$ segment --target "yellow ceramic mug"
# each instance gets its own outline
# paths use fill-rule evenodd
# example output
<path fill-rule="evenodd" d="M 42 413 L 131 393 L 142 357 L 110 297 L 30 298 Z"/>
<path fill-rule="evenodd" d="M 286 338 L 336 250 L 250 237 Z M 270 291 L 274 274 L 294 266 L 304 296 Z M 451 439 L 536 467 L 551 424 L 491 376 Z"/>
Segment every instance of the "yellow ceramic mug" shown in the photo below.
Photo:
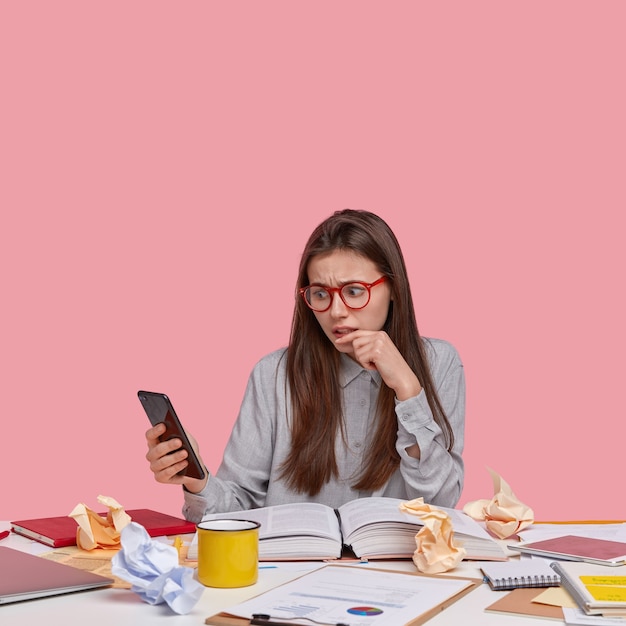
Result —
<path fill-rule="evenodd" d="M 218 519 L 202 522 L 197 525 L 198 539 L 198 580 L 206 586 L 225 588 L 243 587 L 251 585 L 257 582 L 258 574 L 258 537 L 260 524 L 254 521 L 231 519 Z"/>

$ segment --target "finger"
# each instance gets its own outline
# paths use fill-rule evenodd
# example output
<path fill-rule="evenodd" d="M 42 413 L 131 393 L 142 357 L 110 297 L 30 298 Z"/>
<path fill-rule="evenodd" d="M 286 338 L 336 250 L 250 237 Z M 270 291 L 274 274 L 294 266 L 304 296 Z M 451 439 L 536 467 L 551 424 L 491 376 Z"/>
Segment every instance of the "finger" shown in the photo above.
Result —
<path fill-rule="evenodd" d="M 160 423 L 146 431 L 145 436 L 148 442 L 148 446 L 155 445 L 159 442 L 159 437 L 163 435 L 166 429 L 165 424 Z"/>
<path fill-rule="evenodd" d="M 183 483 L 185 477 L 178 474 L 188 466 L 188 462 L 185 460 L 180 462 L 173 464 L 162 470 L 157 472 L 154 472 L 155 480 L 160 483 L 181 484 Z"/>
<path fill-rule="evenodd" d="M 359 355 L 355 350 L 355 355 L 359 364 L 365 369 L 370 370 L 378 370 L 375 359 L 370 355 L 363 354 Z"/>
<path fill-rule="evenodd" d="M 379 339 L 372 336 L 360 337 L 355 339 L 352 344 L 354 353 L 359 362 L 364 366 L 375 363 L 382 355 L 382 345 Z"/>
<path fill-rule="evenodd" d="M 363 336 L 363 333 L 368 331 L 355 330 L 339 337 L 339 338 L 335 339 L 335 343 L 342 344 L 350 343 L 354 341 L 357 337 Z"/>
<path fill-rule="evenodd" d="M 172 473 L 175 473 L 187 466 L 187 450 L 181 449 L 171 452 L 167 452 L 164 454 L 157 454 L 157 450 L 155 447 L 147 456 L 150 463 L 150 468 L 155 475 L 162 472 L 169 472 L 172 468 L 177 467 Z"/>
<path fill-rule="evenodd" d="M 172 439 L 158 443 L 149 448 L 146 454 L 146 459 L 151 462 L 158 460 L 174 452 L 182 449 L 182 443 L 180 439 L 174 438 Z"/>

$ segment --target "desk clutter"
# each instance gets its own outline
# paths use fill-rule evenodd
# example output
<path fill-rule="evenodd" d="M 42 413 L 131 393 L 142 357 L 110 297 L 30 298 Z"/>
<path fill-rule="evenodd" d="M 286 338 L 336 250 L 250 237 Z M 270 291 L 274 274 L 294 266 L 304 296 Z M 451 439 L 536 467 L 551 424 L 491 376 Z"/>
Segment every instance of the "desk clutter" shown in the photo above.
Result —
<path fill-rule="evenodd" d="M 431 507 L 421 500 L 403 501 L 387 498 L 366 498 L 346 504 L 338 512 L 318 504 L 297 514 L 300 504 L 237 512 L 237 518 L 259 520 L 267 542 L 259 541 L 259 560 L 279 575 L 264 573 L 259 582 L 276 581 L 271 587 L 252 585 L 243 597 L 255 598 L 227 606 L 217 614 L 203 613 L 207 624 L 220 626 L 258 623 L 307 624 L 306 620 L 350 626 L 416 626 L 479 590 L 490 602 L 478 603 L 483 614 L 530 616 L 578 626 L 626 626 L 626 567 L 618 560 L 626 554 L 626 524 L 535 524 L 530 509 L 517 500 L 509 486 L 494 471 L 494 499 L 482 501 L 478 508 L 486 518 L 479 522 L 464 511 Z M 11 521 L 12 534 L 55 549 L 40 556 L 25 554 L 30 563 L 21 569 L 33 583 L 48 566 L 94 576 L 83 590 L 109 589 L 119 594 L 130 588 L 144 603 L 165 605 L 165 609 L 197 620 L 198 604 L 208 589 L 198 582 L 192 544 L 185 550 L 197 525 L 185 520 L 147 509 L 126 510 L 113 499 L 101 495 L 97 500 L 110 511 L 98 514 L 81 503 L 67 516 Z M 554 559 L 554 554 L 518 557 L 523 548 L 544 542 L 608 546 L 613 550 L 608 565 Z M 69 593 L 80 588 L 67 584 L 20 592 L 0 590 L 0 604 L 17 605 L 22 600 Z M 102 556 L 108 553 L 109 570 L 85 571 L 86 555 Z M 0 567 L 13 562 L 15 550 L 1 546 Z M 333 529 L 320 550 L 315 536 L 324 535 L 322 519 Z M 518 544 L 510 536 L 505 552 L 505 540 L 494 536 L 494 528 L 504 535 L 515 528 Z M 282 596 L 294 592 L 307 601 L 289 608 L 289 599 Z M 505 525 L 507 503 L 511 505 L 514 524 Z M 298 571 L 294 581 L 284 582 L 288 571 Z M 502 518 L 495 527 L 486 523 L 497 514 Z M 388 601 L 384 581 L 397 601 Z M 5 586 L 12 576 L 0 571 Z M 73 558 L 64 560 L 64 551 L 70 551 Z M 356 548 L 346 560 L 346 548 Z M 341 592 L 347 584 L 352 594 Z M 308 536 L 304 529 L 307 524 L 312 530 Z M 308 614 L 299 613 L 306 604 Z"/>
<path fill-rule="evenodd" d="M 80 550 L 88 552 L 100 550 L 114 552 L 110 564 L 110 573 L 129 584 L 130 589 L 151 605 L 165 603 L 175 612 L 181 614 L 188 613 L 198 601 L 204 588 L 196 579 L 194 569 L 179 563 L 179 549 L 175 546 L 155 541 L 151 538 L 170 534 L 189 533 L 195 531 L 196 524 L 148 509 L 127 510 L 114 499 L 107 496 L 98 496 L 98 502 L 110 510 L 105 514 L 96 513 L 80 502 L 68 516 L 15 521 L 10 524 L 15 533 L 52 547 L 76 546 Z M 53 566 L 61 569 L 61 573 L 79 572 L 95 577 L 90 588 L 95 588 L 97 579 L 107 580 L 98 586 L 112 585 L 115 581 L 73 566 L 57 563 L 31 555 L 24 555 L 30 557 L 30 567 L 25 570 L 34 582 L 39 580 L 39 571 L 43 575 Z M 65 592 L 67 586 L 61 587 L 53 585 L 46 595 L 57 595 Z M 19 599 L 29 599 L 23 592 Z M 83 566 L 88 563 L 88 559 L 82 559 Z M 68 591 L 77 590 L 71 586 Z M 15 591 L 11 597 L 18 597 Z M 27 583 L 27 577 L 22 582 Z"/>
<path fill-rule="evenodd" d="M 487 581 L 494 590 L 513 589 L 485 608 L 486 612 L 542 617 L 546 619 L 557 619 L 573 626 L 610 626 L 626 624 L 626 565 L 619 565 L 626 550 L 626 524 L 590 524 L 571 525 L 563 524 L 546 524 L 545 539 L 509 546 L 520 553 L 532 555 L 513 558 L 505 563 L 484 563 L 481 567 Z M 576 535 L 564 532 L 562 527 L 576 529 Z M 538 525 L 532 530 L 542 535 Z"/>
<path fill-rule="evenodd" d="M 564 588 L 568 591 L 580 609 L 588 615 L 598 615 L 606 617 L 615 617 L 626 618 L 626 566 L 614 567 L 608 567 L 604 565 L 596 565 L 582 562 L 558 561 L 551 564 L 552 568 L 559 574 Z"/>

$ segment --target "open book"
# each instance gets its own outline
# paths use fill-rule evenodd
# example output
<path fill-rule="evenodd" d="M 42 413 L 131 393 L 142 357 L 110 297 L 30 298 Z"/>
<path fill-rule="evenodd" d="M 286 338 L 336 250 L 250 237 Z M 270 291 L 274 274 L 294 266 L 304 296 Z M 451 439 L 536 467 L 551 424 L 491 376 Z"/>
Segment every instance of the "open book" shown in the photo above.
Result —
<path fill-rule="evenodd" d="M 323 560 L 340 558 L 345 547 L 349 548 L 357 558 L 371 559 L 411 558 L 416 550 L 415 536 L 424 524 L 419 517 L 400 511 L 399 506 L 405 500 L 383 497 L 367 497 L 348 502 L 336 510 L 320 503 L 296 503 L 228 513 L 208 515 L 203 519 L 245 519 L 259 522 L 259 560 Z M 455 542 L 465 548 L 467 553 L 465 558 L 477 560 L 507 560 L 506 554 L 500 545 L 474 520 L 459 510 L 437 507 L 451 515 Z M 197 535 L 188 550 L 188 560 L 197 559 Z"/>

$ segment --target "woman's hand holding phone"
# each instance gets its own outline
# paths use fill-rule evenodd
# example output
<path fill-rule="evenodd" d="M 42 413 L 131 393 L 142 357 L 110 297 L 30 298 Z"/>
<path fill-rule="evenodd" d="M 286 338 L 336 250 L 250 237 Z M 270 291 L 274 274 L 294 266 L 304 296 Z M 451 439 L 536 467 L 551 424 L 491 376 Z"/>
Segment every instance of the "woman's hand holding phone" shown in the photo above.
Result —
<path fill-rule="evenodd" d="M 151 429 L 146 432 L 146 437 L 149 449 L 146 457 L 158 482 L 182 485 L 192 493 L 196 493 L 202 490 L 208 481 L 208 473 L 198 454 L 198 446 L 196 441 L 187 434 L 180 421 L 169 398 L 165 394 L 147 391 L 138 391 L 138 397 L 152 425 Z"/>
<path fill-rule="evenodd" d="M 188 453 L 182 446 L 182 440 L 174 438 L 163 441 L 159 439 L 165 434 L 166 430 L 165 424 L 160 423 L 146 431 L 146 438 L 148 446 L 146 457 L 150 464 L 150 468 L 154 475 L 156 481 L 161 483 L 183 485 L 189 492 L 198 493 L 205 487 L 208 479 L 208 471 L 202 480 L 181 474 L 188 466 Z M 200 458 L 197 442 L 191 435 L 186 434 L 198 458 Z"/>

